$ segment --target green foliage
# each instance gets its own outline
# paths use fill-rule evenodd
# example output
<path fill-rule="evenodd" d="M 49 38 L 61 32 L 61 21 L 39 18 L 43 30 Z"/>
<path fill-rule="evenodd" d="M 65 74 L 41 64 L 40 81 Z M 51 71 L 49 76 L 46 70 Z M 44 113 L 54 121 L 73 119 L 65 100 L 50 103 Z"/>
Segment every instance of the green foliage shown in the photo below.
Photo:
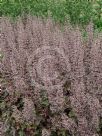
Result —
<path fill-rule="evenodd" d="M 3 55 L 0 51 L 0 60 L 4 59 L 3 58 Z"/>
<path fill-rule="evenodd" d="M 90 18 L 92 14 L 92 3 L 91 2 L 86 0 L 87 1 L 83 0 L 80 1 L 76 0 L 71 1 L 73 0 L 66 0 L 66 12 L 69 14 L 71 22 L 75 24 L 87 24 L 90 20 L 92 18 Z"/>
<path fill-rule="evenodd" d="M 93 4 L 93 13 L 94 17 L 93 15 L 93 21 L 95 25 L 95 27 L 100 29 L 101 31 L 102 29 L 102 0 L 97 0 L 96 3 Z"/>
<path fill-rule="evenodd" d="M 60 130 L 52 131 L 51 134 L 51 136 L 73 136 L 68 132 L 70 131 L 62 129 Z"/>
<path fill-rule="evenodd" d="M 41 103 L 42 107 L 48 107 L 49 106 L 49 102 L 46 92 L 46 90 L 41 90 L 41 93 L 40 94 L 42 99 Z"/>
<path fill-rule="evenodd" d="M 53 19 L 58 22 L 64 23 L 65 21 L 70 20 L 71 23 L 75 25 L 75 24 L 79 24 L 79 25 L 83 26 L 89 23 L 90 20 L 94 22 L 95 28 L 97 28 L 101 29 L 102 27 L 102 0 L 95 0 L 97 1 L 89 0 L 91 1 L 85 0 L 80 0 L 82 1 L 76 0 L 0 0 L 0 16 L 10 16 L 14 18 L 19 16 L 23 16 L 27 14 L 29 14 L 42 17 L 45 18 L 49 16 Z"/>
<path fill-rule="evenodd" d="M 100 136 L 102 135 L 102 117 L 98 118 L 100 119 L 99 128 L 98 127 L 97 131 L 99 135 Z"/>

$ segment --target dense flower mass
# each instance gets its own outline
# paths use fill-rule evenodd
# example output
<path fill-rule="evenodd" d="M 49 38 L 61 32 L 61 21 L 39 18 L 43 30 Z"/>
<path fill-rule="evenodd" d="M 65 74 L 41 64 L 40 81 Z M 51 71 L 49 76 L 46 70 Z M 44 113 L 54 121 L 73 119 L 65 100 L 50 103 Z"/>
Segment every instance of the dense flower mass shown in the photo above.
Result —
<path fill-rule="evenodd" d="M 0 132 L 5 136 L 8 132 L 10 136 L 14 135 L 18 135 L 22 133 L 27 136 L 39 135 L 48 136 L 52 135 L 61 136 L 59 135 L 66 136 L 70 135 L 81 136 L 102 136 L 102 125 L 101 127 L 102 119 L 102 53 L 102 33 L 94 37 L 93 29 L 93 25 L 91 23 L 86 27 L 87 37 L 83 37 L 79 27 L 73 28 L 69 25 L 67 25 L 61 30 L 59 25 L 55 24 L 49 19 L 45 21 L 40 19 L 31 17 L 29 16 L 23 20 L 19 18 L 16 24 L 6 18 L 2 18 L 0 23 L 1 27 L 0 52 L 3 55 L 0 55 L 0 98 L 1 108 L 0 112 L 2 115 L 2 119 L 0 120 Z M 1 131 L 5 129 L 5 132 Z"/>

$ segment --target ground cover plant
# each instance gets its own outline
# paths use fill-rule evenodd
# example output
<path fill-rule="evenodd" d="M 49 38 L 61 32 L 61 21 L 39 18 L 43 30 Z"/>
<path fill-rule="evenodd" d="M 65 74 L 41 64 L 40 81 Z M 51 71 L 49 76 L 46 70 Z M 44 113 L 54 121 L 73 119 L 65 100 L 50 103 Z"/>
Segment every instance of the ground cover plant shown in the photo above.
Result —
<path fill-rule="evenodd" d="M 94 31 L 92 22 L 85 28 L 87 33 L 87 37 L 83 38 L 82 34 L 79 27 L 74 28 L 70 25 L 67 24 L 62 31 L 59 24 L 55 23 L 51 19 L 43 20 L 40 18 L 33 17 L 28 15 L 25 19 L 19 18 L 16 22 L 12 22 L 9 18 L 2 17 L 0 21 L 1 34 L 0 43 L 0 117 L 0 130 L 1 136 L 102 136 L 102 34 L 94 35 L 93 31 Z"/>
<path fill-rule="evenodd" d="M 102 0 L 37 0 L 0 0 L 0 136 L 102 136 L 102 32 L 98 33 L 96 32 L 102 31 Z"/>

